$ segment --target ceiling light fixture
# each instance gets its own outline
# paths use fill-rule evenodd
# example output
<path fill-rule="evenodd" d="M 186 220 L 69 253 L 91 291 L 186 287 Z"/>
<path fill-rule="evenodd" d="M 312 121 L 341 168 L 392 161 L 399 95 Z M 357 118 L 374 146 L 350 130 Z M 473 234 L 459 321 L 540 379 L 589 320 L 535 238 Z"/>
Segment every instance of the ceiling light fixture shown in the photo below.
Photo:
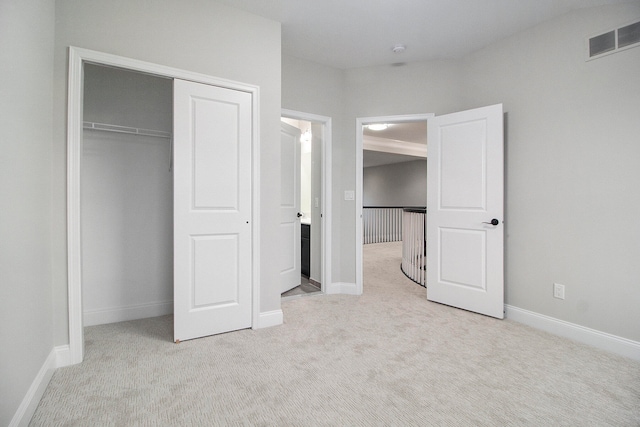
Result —
<path fill-rule="evenodd" d="M 312 130 L 308 129 L 306 131 L 301 134 L 300 140 L 302 143 L 306 143 L 311 141 L 312 136 L 311 131 Z"/>
<path fill-rule="evenodd" d="M 366 126 L 371 130 L 375 131 L 379 131 L 387 129 L 390 125 L 388 124 L 381 123 L 379 124 L 371 124 Z"/>
<path fill-rule="evenodd" d="M 401 44 L 396 44 L 392 49 L 393 52 L 397 54 L 404 52 L 406 50 L 406 46 Z"/>

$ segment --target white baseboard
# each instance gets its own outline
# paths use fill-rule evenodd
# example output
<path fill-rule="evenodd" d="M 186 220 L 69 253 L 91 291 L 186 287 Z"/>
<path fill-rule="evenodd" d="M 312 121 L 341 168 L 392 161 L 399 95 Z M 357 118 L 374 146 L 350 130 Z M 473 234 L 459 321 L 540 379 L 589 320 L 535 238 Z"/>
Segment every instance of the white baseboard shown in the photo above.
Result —
<path fill-rule="evenodd" d="M 56 351 L 52 350 L 37 374 L 10 423 L 8 427 L 27 426 L 29 423 L 49 383 L 56 368 Z"/>
<path fill-rule="evenodd" d="M 257 325 L 252 328 L 254 329 L 260 329 L 269 327 L 276 326 L 283 324 L 283 314 L 282 310 L 272 310 L 274 311 L 260 312 L 258 320 Z"/>
<path fill-rule="evenodd" d="M 558 319 L 509 305 L 505 305 L 505 309 L 506 317 L 517 322 L 583 343 L 614 353 L 636 360 L 640 361 L 640 342 L 634 341 L 592 329 Z"/>
<path fill-rule="evenodd" d="M 338 282 L 334 283 L 328 284 L 325 290 L 325 294 L 339 294 L 358 295 L 357 288 L 355 283 Z"/>
<path fill-rule="evenodd" d="M 71 358 L 70 349 L 70 345 L 62 345 L 60 346 L 55 346 L 54 350 L 56 357 L 56 368 L 64 367 L 69 366 L 73 364 Z"/>
<path fill-rule="evenodd" d="M 83 311 L 83 326 L 89 326 L 126 321 L 161 316 L 173 313 L 173 301 L 164 301 L 121 307 L 116 307 L 105 309 Z"/>

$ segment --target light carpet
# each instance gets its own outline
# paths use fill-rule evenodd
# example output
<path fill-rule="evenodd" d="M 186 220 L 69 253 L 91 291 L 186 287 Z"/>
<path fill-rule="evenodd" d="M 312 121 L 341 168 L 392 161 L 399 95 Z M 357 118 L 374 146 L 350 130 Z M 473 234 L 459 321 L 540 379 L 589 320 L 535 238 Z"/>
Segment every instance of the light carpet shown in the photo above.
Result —
<path fill-rule="evenodd" d="M 400 270 L 399 244 L 367 244 L 364 249 L 364 293 L 361 297 L 341 295 L 317 296 L 287 300 L 282 305 L 286 322 L 281 326 L 256 331 L 244 330 L 176 344 L 172 343 L 172 316 L 86 328 L 85 362 L 56 371 L 31 422 L 31 426 L 176 426 L 181 425 L 348 426 L 640 426 L 640 363 L 505 320 L 498 320 L 426 301 L 426 290 L 405 278 Z"/>

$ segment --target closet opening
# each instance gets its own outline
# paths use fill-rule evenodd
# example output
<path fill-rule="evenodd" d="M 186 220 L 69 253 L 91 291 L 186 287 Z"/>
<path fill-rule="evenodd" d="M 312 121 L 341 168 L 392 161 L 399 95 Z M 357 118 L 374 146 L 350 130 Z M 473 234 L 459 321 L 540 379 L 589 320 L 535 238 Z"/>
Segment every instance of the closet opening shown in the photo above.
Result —
<path fill-rule="evenodd" d="M 260 312 L 260 232 L 260 108 L 258 87 L 194 72 L 71 46 L 69 50 L 67 145 L 67 230 L 69 346 L 58 355 L 63 365 L 81 363 L 84 357 L 85 285 L 83 233 L 90 235 L 83 223 L 83 192 L 88 193 L 83 177 L 86 168 L 85 161 L 84 135 L 108 128 L 115 134 L 130 132 L 127 137 L 160 138 L 173 134 L 173 144 L 165 142 L 160 155 L 133 161 L 127 153 L 118 155 L 133 165 L 128 176 L 116 176 L 129 187 L 140 187 L 140 178 L 149 173 L 143 166 L 154 157 L 162 158 L 161 173 L 174 184 L 165 188 L 172 193 L 172 209 L 147 209 L 144 222 L 137 223 L 141 228 L 154 221 L 174 223 L 164 231 L 164 242 L 173 243 L 172 256 L 167 259 L 160 257 L 144 261 L 134 238 L 115 250 L 111 244 L 113 264 L 125 271 L 138 264 L 158 268 L 157 276 L 165 278 L 165 286 L 150 299 L 142 299 L 139 282 L 134 281 L 136 292 L 125 294 L 126 305 L 102 307 L 88 310 L 93 315 L 110 313 L 106 322 L 155 316 L 173 311 L 173 316 L 165 316 L 162 336 L 177 342 L 251 327 L 255 329 L 275 325 L 281 317 Z M 84 104 L 92 102 L 90 84 L 84 84 L 93 72 L 123 72 L 132 79 L 152 79 L 153 83 L 129 83 L 134 89 L 98 84 L 96 90 L 106 96 L 95 108 L 102 116 L 92 118 Z M 123 210 L 111 209 L 113 227 L 100 226 L 96 232 L 99 237 L 134 234 Z M 153 113 L 150 124 L 128 121 L 140 112 Z M 115 91 L 126 92 L 131 105 L 125 107 L 115 101 Z M 149 197 L 150 189 L 136 188 L 139 193 L 121 197 L 125 200 Z M 98 212 L 105 212 L 114 203 L 107 198 L 96 203 Z M 207 229 L 191 231 L 195 219 L 193 205 L 198 209 L 198 224 Z M 141 95 L 139 89 L 156 84 L 162 88 Z M 233 214 L 224 216 L 228 221 L 220 221 L 220 213 L 235 207 Z M 120 288 L 112 296 L 121 295 L 132 288 Z M 173 286 L 173 295 L 167 291 L 166 282 Z M 114 149 L 109 149 L 104 156 L 115 156 Z M 139 103 L 150 95 L 151 102 Z M 115 108 L 107 108 L 109 102 L 115 103 Z M 236 244 L 240 250 L 228 250 Z M 138 263 L 128 263 L 132 256 Z M 225 182 L 225 186 L 210 185 Z M 190 298 L 197 291 L 197 298 Z M 227 304 L 235 297 L 235 303 Z"/>
<path fill-rule="evenodd" d="M 173 79 L 113 67 L 84 63 L 84 73 L 82 114 L 83 118 L 81 171 L 80 178 L 82 270 L 82 314 L 84 327 L 173 314 L 173 176 L 172 171 Z M 171 340 L 172 328 L 168 331 L 167 340 Z"/>

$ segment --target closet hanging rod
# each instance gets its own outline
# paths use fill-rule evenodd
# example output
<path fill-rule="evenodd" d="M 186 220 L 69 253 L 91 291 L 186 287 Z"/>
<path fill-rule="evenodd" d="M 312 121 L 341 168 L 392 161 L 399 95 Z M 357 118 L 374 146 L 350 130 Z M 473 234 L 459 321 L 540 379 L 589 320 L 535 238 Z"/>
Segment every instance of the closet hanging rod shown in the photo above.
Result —
<path fill-rule="evenodd" d="M 165 138 L 172 138 L 172 134 L 168 132 L 162 131 L 138 128 L 115 125 L 91 122 L 86 122 L 86 120 L 83 124 L 83 129 L 89 129 L 123 133 L 140 135 L 149 136 L 153 136 Z"/>

